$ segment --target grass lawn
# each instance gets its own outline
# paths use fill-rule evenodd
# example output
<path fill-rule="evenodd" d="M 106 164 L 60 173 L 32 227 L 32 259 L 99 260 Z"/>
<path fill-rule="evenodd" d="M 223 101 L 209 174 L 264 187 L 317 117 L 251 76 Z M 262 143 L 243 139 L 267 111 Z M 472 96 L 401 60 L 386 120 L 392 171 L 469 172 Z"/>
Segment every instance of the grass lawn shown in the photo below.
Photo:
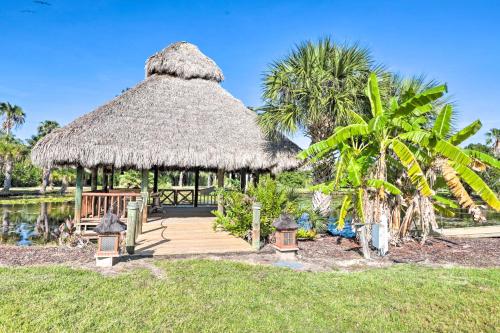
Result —
<path fill-rule="evenodd" d="M 138 270 L 112 277 L 105 277 L 95 272 L 60 267 L 0 268 L 0 332 L 69 331 L 87 332 L 200 331 L 223 332 L 234 331 L 269 332 L 322 332 L 360 331 L 364 332 L 405 331 L 447 331 L 451 332 L 470 331 L 494 331 L 500 328 L 500 269 L 435 269 L 406 265 L 398 265 L 391 268 L 354 273 L 301 273 L 284 269 L 208 260 L 182 260 L 178 261 L 158 261 L 157 265 L 164 271 L 164 279 L 155 278 L 149 270 Z"/>

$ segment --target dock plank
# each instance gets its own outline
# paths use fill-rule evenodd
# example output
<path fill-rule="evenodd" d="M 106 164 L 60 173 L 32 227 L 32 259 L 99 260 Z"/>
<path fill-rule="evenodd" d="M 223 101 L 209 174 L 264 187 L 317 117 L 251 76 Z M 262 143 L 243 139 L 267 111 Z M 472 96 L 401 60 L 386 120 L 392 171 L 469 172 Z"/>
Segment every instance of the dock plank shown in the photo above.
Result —
<path fill-rule="evenodd" d="M 222 253 L 253 252 L 251 245 L 243 239 L 233 236 L 226 232 L 217 232 L 213 230 L 213 217 L 183 217 L 175 217 L 157 218 L 143 225 L 143 232 L 138 238 L 135 253 L 138 255 L 151 255 L 155 256 L 193 254 Z"/>

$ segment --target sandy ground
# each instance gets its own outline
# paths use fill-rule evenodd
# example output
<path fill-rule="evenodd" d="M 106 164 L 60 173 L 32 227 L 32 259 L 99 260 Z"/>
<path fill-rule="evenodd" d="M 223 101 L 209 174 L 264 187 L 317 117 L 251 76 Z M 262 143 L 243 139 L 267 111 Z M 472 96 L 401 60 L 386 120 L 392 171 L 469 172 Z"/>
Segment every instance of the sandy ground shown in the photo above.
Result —
<path fill-rule="evenodd" d="M 337 237 L 324 236 L 314 241 L 300 241 L 296 261 L 283 261 L 276 256 L 273 249 L 269 246 L 264 247 L 259 253 L 241 254 L 207 255 L 194 255 L 158 258 L 154 260 L 178 260 L 184 258 L 205 258 L 215 260 L 231 260 L 240 262 L 287 267 L 297 270 L 306 271 L 328 271 L 332 270 L 351 271 L 363 270 L 375 267 L 385 267 L 400 263 L 412 263 L 435 266 L 500 267 L 500 238 L 461 239 L 457 238 L 430 238 L 423 246 L 416 242 L 410 241 L 399 247 L 391 247 L 388 255 L 380 258 L 374 251 L 370 260 L 363 259 L 359 251 L 359 247 L 354 241 Z M 39 246 L 23 247 L 0 245 L 0 266 L 13 266 L 64 265 L 95 270 L 107 275 L 113 275 L 136 268 L 147 268 L 157 277 L 162 278 L 162 271 L 155 266 L 152 258 L 123 256 L 119 263 L 110 268 L 96 268 L 94 256 L 95 249 L 93 245 L 81 248 Z"/>

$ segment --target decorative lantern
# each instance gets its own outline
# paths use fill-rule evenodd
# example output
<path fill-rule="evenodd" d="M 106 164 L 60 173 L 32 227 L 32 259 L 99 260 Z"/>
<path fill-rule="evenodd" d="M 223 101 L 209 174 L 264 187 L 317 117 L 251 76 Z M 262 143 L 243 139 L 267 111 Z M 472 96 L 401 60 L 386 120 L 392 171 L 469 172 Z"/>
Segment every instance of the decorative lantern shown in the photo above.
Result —
<path fill-rule="evenodd" d="M 98 234 L 98 249 L 95 257 L 116 257 L 120 255 L 119 247 L 120 235 L 118 234 Z"/>
<path fill-rule="evenodd" d="M 94 230 L 98 235 L 98 248 L 95 256 L 96 260 L 96 265 L 102 267 L 107 267 L 112 266 L 120 255 L 120 234 L 126 230 L 126 226 L 119 221 L 118 216 L 110 212 L 108 212 L 94 229 Z"/>
<path fill-rule="evenodd" d="M 275 242 L 274 247 L 277 251 L 280 256 L 285 259 L 293 259 L 298 249 L 296 235 L 298 226 L 292 216 L 288 214 L 281 214 L 278 219 L 274 221 L 273 225 L 276 229 L 275 236 Z"/>

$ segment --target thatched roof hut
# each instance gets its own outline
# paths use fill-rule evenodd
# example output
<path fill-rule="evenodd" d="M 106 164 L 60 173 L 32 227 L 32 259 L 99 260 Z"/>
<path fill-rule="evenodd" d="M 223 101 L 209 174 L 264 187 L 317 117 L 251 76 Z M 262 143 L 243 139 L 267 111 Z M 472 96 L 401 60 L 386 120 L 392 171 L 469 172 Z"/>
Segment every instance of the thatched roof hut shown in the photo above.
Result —
<path fill-rule="evenodd" d="M 194 45 L 182 41 L 169 46 L 148 59 L 145 66 L 146 76 L 145 80 L 93 111 L 82 116 L 66 126 L 53 132 L 38 142 L 32 151 L 32 161 L 39 166 L 77 165 L 90 168 L 98 166 L 113 166 L 117 168 L 149 169 L 153 167 L 187 169 L 197 168 L 211 170 L 219 169 L 232 170 L 242 169 L 278 171 L 298 167 L 296 155 L 300 148 L 286 138 L 275 141 L 268 141 L 256 123 L 256 114 L 245 107 L 242 103 L 221 87 L 220 83 L 223 79 L 222 72 L 215 62 L 206 56 Z"/>

